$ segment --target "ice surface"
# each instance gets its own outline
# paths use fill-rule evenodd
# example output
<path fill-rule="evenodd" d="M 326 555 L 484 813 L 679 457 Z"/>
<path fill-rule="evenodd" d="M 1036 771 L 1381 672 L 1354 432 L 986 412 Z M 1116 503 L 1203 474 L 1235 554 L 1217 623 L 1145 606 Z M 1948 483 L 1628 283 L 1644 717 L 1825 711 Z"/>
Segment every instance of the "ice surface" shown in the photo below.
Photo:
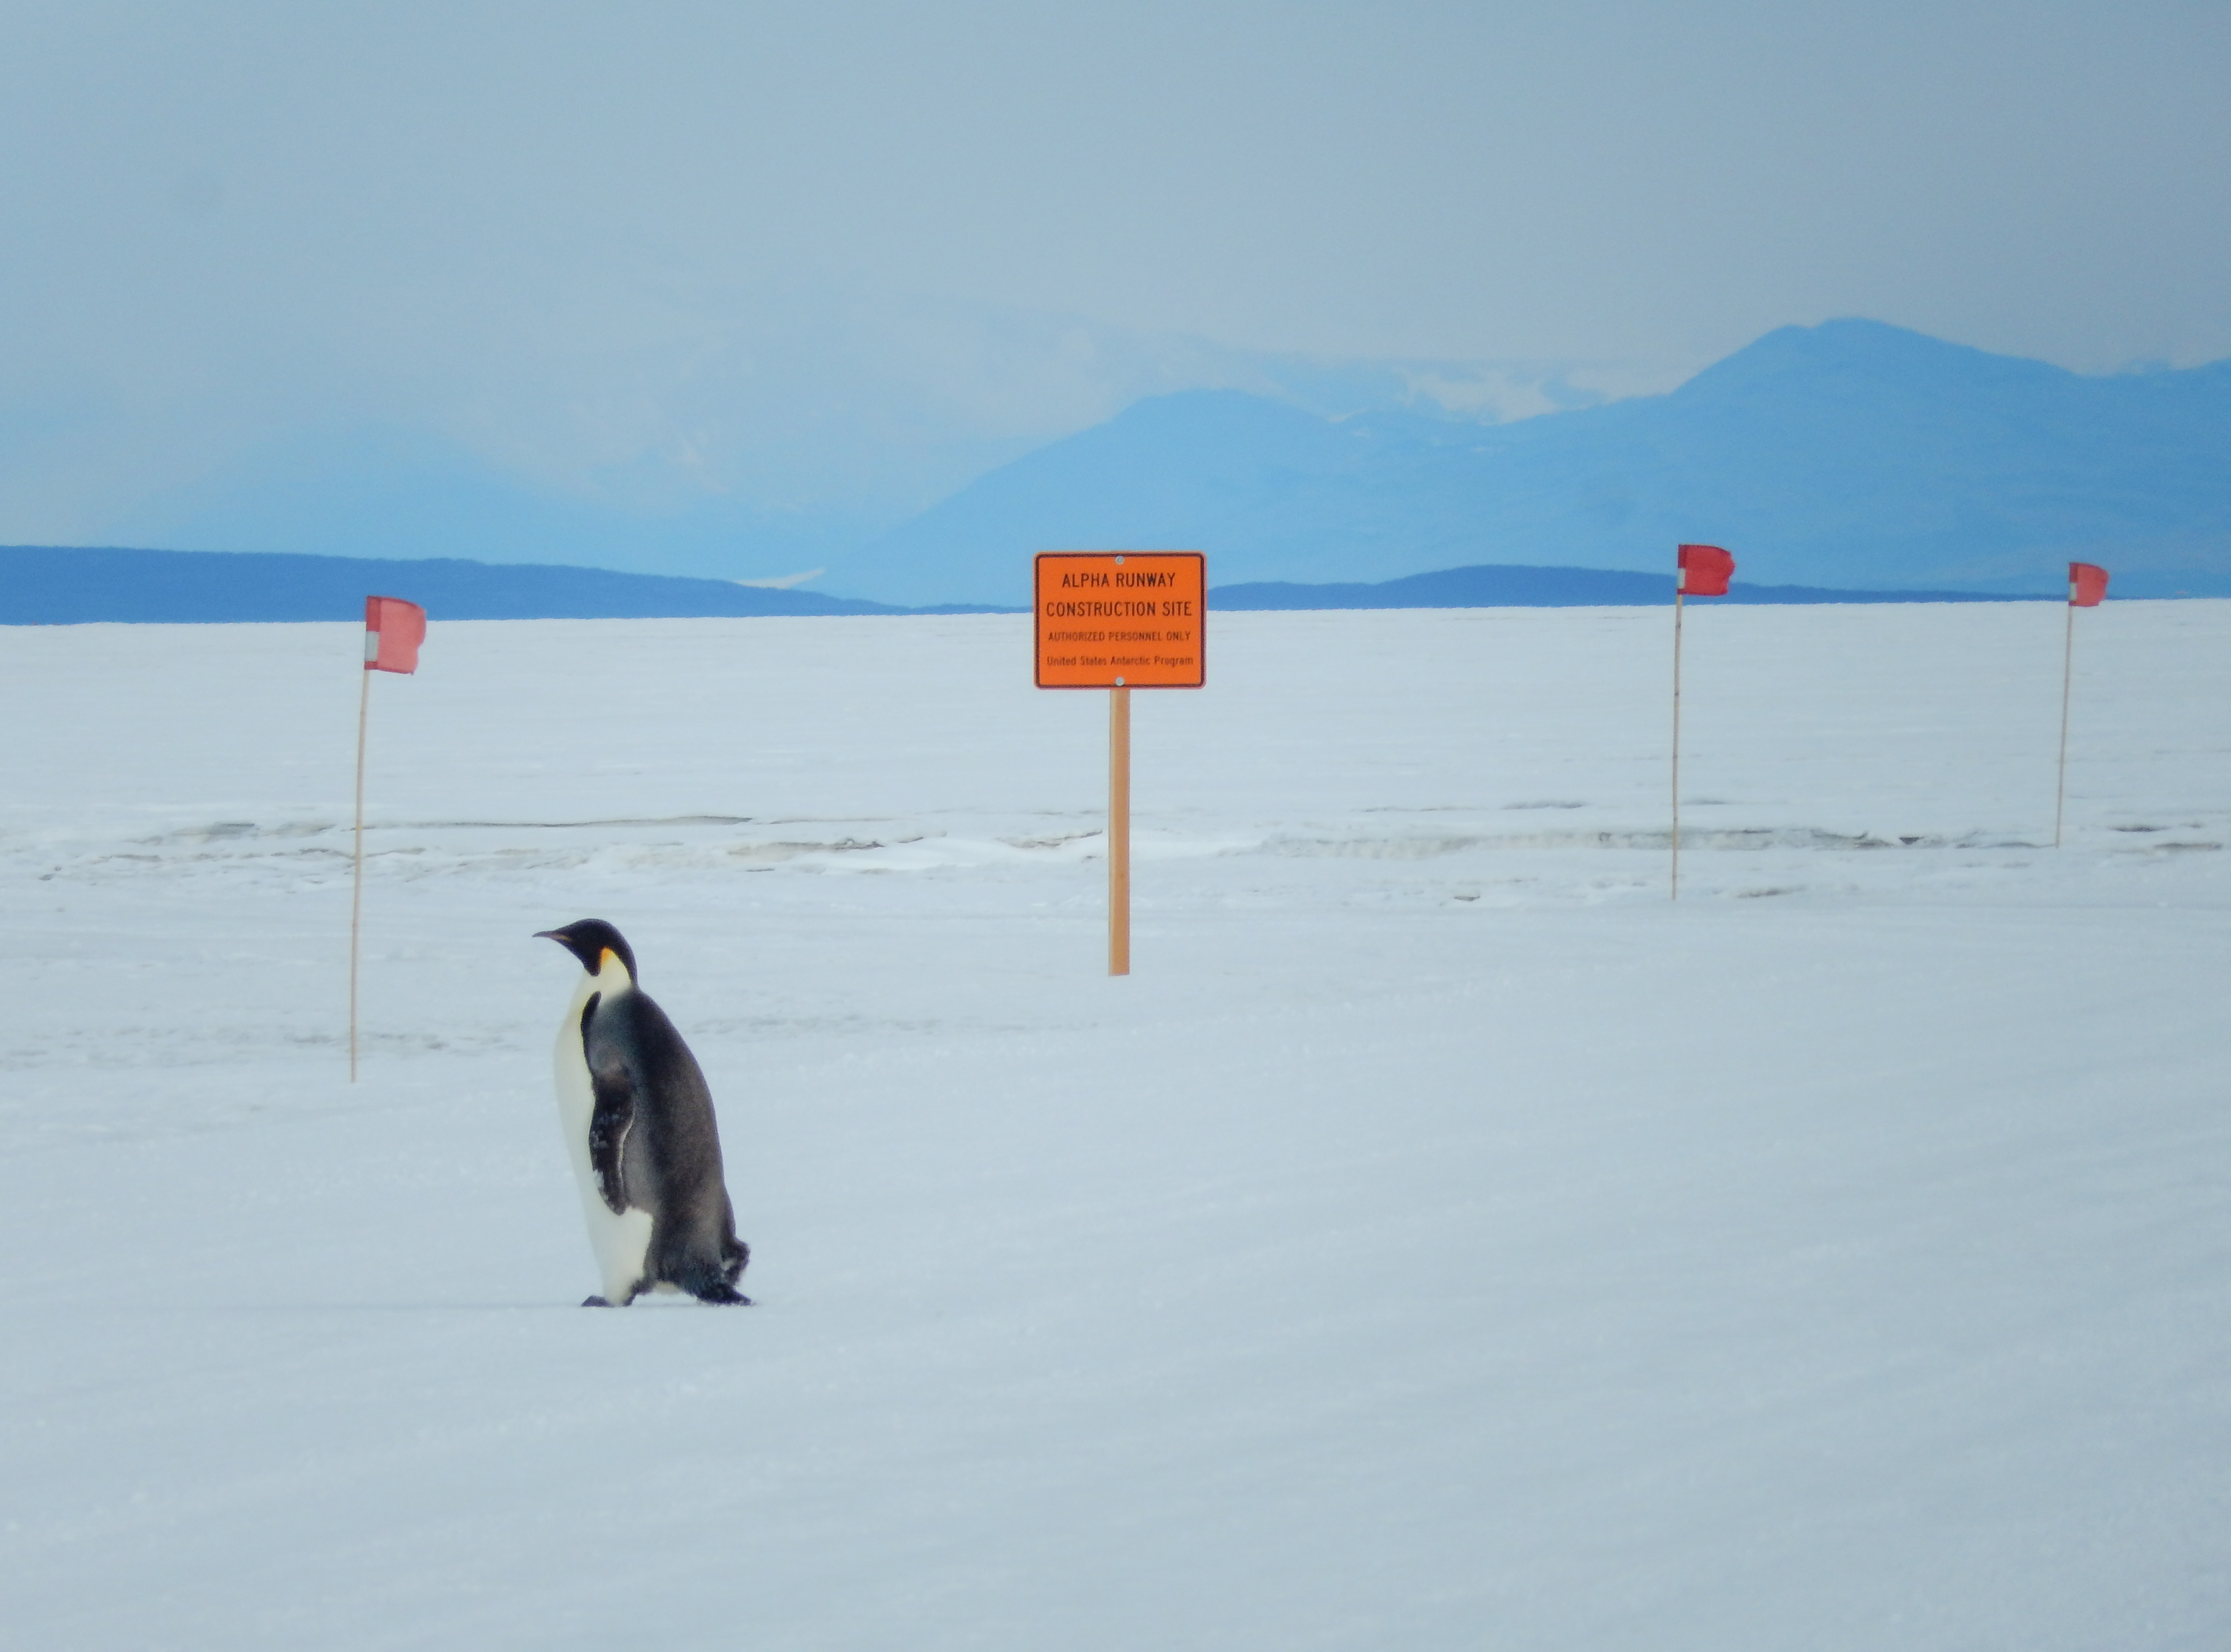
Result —
<path fill-rule="evenodd" d="M 0 1040 L 0 1643 L 43 1648 L 1473 1649 L 2216 1648 L 2231 1634 L 2231 1124 L 2223 1053 L 2231 901 L 2231 603 L 2184 602 L 2080 613 L 2067 847 L 2050 850 L 2063 611 L 2039 605 L 1690 611 L 1681 905 L 1665 902 L 1669 615 L 1638 609 L 1221 615 L 1204 691 L 1136 696 L 1136 975 L 1103 976 L 1104 696 L 1034 691 L 1020 618 L 440 624 L 416 678 L 373 681 L 363 1083 L 343 1061 L 355 627 L 90 627 L 0 632 L 0 885 L 10 952 Z M 617 921 L 714 1083 L 758 1308 L 575 1308 L 595 1280 L 555 1123 L 546 1053 L 575 966 L 531 931 L 586 915 Z"/>

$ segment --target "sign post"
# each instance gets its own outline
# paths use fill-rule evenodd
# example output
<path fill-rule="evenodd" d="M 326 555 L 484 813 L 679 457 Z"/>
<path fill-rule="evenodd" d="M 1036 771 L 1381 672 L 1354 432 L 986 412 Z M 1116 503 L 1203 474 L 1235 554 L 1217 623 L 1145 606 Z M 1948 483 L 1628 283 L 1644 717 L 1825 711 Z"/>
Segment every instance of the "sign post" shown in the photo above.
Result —
<path fill-rule="evenodd" d="M 356 763 L 353 867 L 350 948 L 348 1041 L 350 1082 L 357 1080 L 359 936 L 362 887 L 365 771 L 370 683 L 374 671 L 415 674 L 418 650 L 425 634 L 426 617 L 423 607 L 403 599 L 372 595 L 367 598 Z"/>
<path fill-rule="evenodd" d="M 1130 688 L 1127 684 L 1109 690 L 1109 800 L 1107 839 L 1109 862 L 1109 972 L 1111 976 L 1129 974 L 1130 857 L 1129 853 L 1130 735 Z"/>
<path fill-rule="evenodd" d="M 1109 972 L 1111 976 L 1129 974 L 1130 690 L 1135 688 L 1200 688 L 1205 682 L 1206 557 L 1200 552 L 1048 552 L 1035 557 L 1033 576 L 1035 682 L 1040 689 L 1106 689 L 1109 699 Z"/>
<path fill-rule="evenodd" d="M 1719 547 L 1684 543 L 1678 547 L 1672 707 L 1671 873 L 1671 899 L 1678 902 L 1680 840 L 1679 798 L 1682 623 L 1685 595 L 1725 595 L 1736 564 L 1731 554 Z"/>
<path fill-rule="evenodd" d="M 2064 688 L 2056 797 L 2054 847 L 2061 847 L 2065 800 L 2066 765 L 2070 716 L 2074 613 L 2078 607 L 2098 606 L 2105 597 L 2109 578 L 2108 571 L 2095 565 L 2073 561 L 2069 566 L 2069 593 L 2064 655 Z"/>

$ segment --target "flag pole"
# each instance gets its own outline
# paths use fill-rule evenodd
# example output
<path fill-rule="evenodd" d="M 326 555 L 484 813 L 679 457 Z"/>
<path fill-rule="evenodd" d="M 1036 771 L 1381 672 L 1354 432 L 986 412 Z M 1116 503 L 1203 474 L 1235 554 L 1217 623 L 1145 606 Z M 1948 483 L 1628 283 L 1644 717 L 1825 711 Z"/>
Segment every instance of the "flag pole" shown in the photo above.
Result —
<path fill-rule="evenodd" d="M 1118 976 L 1129 975 L 1130 909 L 1129 822 L 1130 810 L 1130 690 L 1127 685 L 1110 689 L 1109 864 L 1109 975 Z"/>
<path fill-rule="evenodd" d="M 2057 781 L 2055 826 L 2053 846 L 2059 849 L 2062 842 L 2065 794 L 2066 765 L 2073 673 L 2073 618 L 2076 606 L 2073 597 L 2067 606 L 2067 619 L 2064 653 L 2064 689 Z"/>
<path fill-rule="evenodd" d="M 1679 781 L 1682 626 L 1685 573 L 1685 570 L 1677 573 L 1676 610 L 1672 705 L 1671 899 L 1678 902 L 1680 835 L 1679 810 Z"/>
<path fill-rule="evenodd" d="M 358 1063 L 358 992 L 361 897 L 363 883 L 363 852 L 365 760 L 368 710 L 369 683 L 372 674 L 369 663 L 362 666 L 355 782 L 354 840 L 349 981 L 349 1028 L 348 1038 L 350 1082 L 356 1083 Z"/>

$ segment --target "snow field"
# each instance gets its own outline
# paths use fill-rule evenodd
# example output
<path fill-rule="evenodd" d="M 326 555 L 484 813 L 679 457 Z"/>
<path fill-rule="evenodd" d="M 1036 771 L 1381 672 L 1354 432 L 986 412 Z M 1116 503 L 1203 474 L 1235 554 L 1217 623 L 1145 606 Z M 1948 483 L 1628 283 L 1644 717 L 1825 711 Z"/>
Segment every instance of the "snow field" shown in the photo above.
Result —
<path fill-rule="evenodd" d="M 433 625 L 418 677 L 373 681 L 364 1083 L 343 1062 L 355 627 L 94 627 L 0 632 L 0 886 L 12 949 L 0 1094 L 0 1643 L 29 1645 L 898 1648 L 2214 1647 L 2225 1631 L 2230 1143 L 2221 1058 L 2231 761 L 2231 604 L 2190 601 L 2080 613 L 2067 849 L 2049 851 L 2062 611 L 2047 606 L 1690 610 L 1685 720 L 1684 901 L 1664 901 L 1669 617 L 1648 610 L 1226 615 L 1212 619 L 1208 689 L 1135 696 L 1135 971 L 1102 971 L 1105 696 L 1034 691 L 1017 618 Z M 574 966 L 530 931 L 591 914 L 619 923 L 714 1082 L 758 1308 L 574 1309 L 593 1282 L 551 1101 L 546 1052 Z"/>

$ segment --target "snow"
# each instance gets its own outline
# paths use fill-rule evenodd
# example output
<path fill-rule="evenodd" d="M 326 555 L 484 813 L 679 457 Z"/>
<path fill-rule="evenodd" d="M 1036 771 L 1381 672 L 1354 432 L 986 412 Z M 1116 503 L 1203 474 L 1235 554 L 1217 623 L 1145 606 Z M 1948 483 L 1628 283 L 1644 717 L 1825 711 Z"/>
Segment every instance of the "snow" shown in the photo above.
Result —
<path fill-rule="evenodd" d="M 2050 849 L 2064 611 L 2038 605 L 1691 610 L 1686 647 L 1683 901 L 1665 899 L 1669 615 L 1644 609 L 1247 614 L 1212 621 L 1206 690 L 1135 696 L 1136 974 L 1104 975 L 1105 696 L 1034 691 L 1016 617 L 433 624 L 418 677 L 372 681 L 363 1082 L 345 1079 L 353 626 L 90 627 L 0 632 L 0 894 L 11 945 L 0 1043 L 0 1642 L 27 1647 L 1286 1649 L 2212 1649 L 2231 1631 L 2231 1122 L 2222 1066 L 2231 831 L 2231 602 L 2118 603 L 2079 614 L 2066 847 Z M 546 1052 L 577 967 L 533 930 L 611 917 L 709 1072 L 759 1307 L 577 1308 L 597 1282 L 555 1118 Z"/>

